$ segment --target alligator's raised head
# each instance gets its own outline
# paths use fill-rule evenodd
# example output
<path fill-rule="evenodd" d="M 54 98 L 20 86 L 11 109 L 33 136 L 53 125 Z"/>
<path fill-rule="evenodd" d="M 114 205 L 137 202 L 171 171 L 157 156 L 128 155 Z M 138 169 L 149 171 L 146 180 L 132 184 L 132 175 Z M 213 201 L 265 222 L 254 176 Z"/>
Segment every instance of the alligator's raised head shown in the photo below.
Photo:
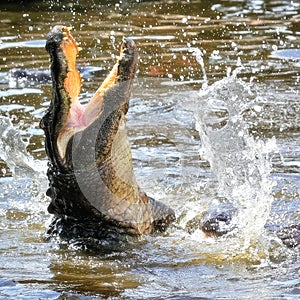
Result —
<path fill-rule="evenodd" d="M 129 99 L 136 68 L 138 57 L 136 46 L 132 40 L 125 39 L 121 47 L 121 53 L 107 78 L 85 106 L 79 102 L 79 96 L 81 85 L 81 78 L 76 66 L 76 57 L 80 49 L 71 35 L 67 26 L 57 26 L 52 29 L 47 38 L 46 48 L 51 58 L 51 67 L 53 87 L 53 96 L 49 109 L 40 123 L 46 135 L 45 146 L 49 161 L 48 175 L 50 186 L 47 194 L 52 198 L 48 210 L 58 218 L 60 226 L 59 231 L 68 238 L 68 236 L 104 238 L 112 233 L 141 234 L 164 230 L 169 223 L 174 220 L 174 212 L 165 205 L 150 198 L 139 188 L 134 175 L 131 152 L 126 133 L 125 118 L 129 104 Z"/>

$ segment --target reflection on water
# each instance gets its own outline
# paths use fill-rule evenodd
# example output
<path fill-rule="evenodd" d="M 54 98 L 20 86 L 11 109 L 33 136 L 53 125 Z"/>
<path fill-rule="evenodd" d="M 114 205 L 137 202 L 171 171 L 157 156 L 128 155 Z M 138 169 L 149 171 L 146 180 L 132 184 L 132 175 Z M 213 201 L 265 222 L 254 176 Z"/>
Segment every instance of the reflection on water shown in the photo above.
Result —
<path fill-rule="evenodd" d="M 208 299 L 224 298 L 229 299 L 256 298 L 258 289 L 263 299 L 299 298 L 299 251 L 285 248 L 273 232 L 278 226 L 299 222 L 300 193 L 299 176 L 300 157 L 299 112 L 300 62 L 299 58 L 300 6 L 298 1 L 195 1 L 89 1 L 83 2 L 53 1 L 20 5 L 1 3 L 0 66 L 0 234 L 1 248 L 0 297 L 6 299 L 19 298 L 26 299 L 86 299 L 104 297 L 131 299 L 155 298 L 174 299 L 201 297 Z M 45 37 L 52 25 L 66 23 L 74 27 L 73 34 L 83 48 L 78 59 L 84 80 L 81 98 L 83 104 L 96 89 L 115 60 L 123 36 L 133 36 L 139 48 L 140 62 L 127 121 L 137 179 L 142 188 L 150 195 L 172 206 L 177 213 L 178 223 L 164 236 L 144 237 L 137 243 L 122 246 L 118 251 L 99 253 L 84 253 L 71 246 L 46 241 L 42 238 L 50 218 L 46 210 L 49 201 L 44 193 L 48 183 L 45 176 L 46 166 L 43 137 L 38 125 L 51 97 L 51 85 L 46 82 L 16 78 L 14 70 L 20 69 L 29 74 L 48 74 L 49 59 L 44 47 Z M 228 203 L 241 213 L 238 225 L 242 224 L 244 239 L 237 235 L 218 239 L 206 238 L 197 230 L 191 236 L 184 231 L 185 223 L 197 215 L 215 208 L 228 209 Z M 226 78 L 232 72 L 239 79 Z M 202 127 L 200 137 L 195 125 Z M 257 239 L 249 238 L 256 233 Z"/>

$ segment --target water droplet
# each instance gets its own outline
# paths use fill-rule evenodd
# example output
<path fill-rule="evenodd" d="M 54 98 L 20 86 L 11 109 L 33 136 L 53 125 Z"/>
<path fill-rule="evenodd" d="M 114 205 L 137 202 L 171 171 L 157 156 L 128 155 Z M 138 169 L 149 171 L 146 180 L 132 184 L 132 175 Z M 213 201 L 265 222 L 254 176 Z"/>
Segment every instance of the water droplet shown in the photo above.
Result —
<path fill-rule="evenodd" d="M 253 107 L 254 111 L 259 112 L 263 111 L 262 110 L 262 107 L 258 105 L 254 105 Z"/>

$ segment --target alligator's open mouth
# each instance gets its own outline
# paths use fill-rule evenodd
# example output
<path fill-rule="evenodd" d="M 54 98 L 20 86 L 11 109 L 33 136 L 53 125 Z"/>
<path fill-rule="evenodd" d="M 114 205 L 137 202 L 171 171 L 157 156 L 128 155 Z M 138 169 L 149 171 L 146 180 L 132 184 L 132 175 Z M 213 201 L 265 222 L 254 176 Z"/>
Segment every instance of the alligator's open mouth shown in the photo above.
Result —
<path fill-rule="evenodd" d="M 76 59 L 79 49 L 67 26 L 55 26 L 50 32 L 47 38 L 46 48 L 51 58 L 51 68 L 53 87 L 53 97 L 48 111 L 41 121 L 41 127 L 45 130 L 46 139 L 45 146 L 49 161 L 48 177 L 50 182 L 48 193 L 52 200 L 48 210 L 58 217 L 72 217 L 78 222 L 84 220 L 103 226 L 103 222 L 113 223 L 118 227 L 129 228 L 132 233 L 148 233 L 165 228 L 167 224 L 174 220 L 174 212 L 163 204 L 148 197 L 138 186 L 133 172 L 131 151 L 127 138 L 125 117 L 129 104 L 129 99 L 138 58 L 137 49 L 134 42 L 130 39 L 124 39 L 118 59 L 108 76 L 85 107 L 79 101 L 79 96 L 81 85 L 81 78 L 76 66 Z"/>
<path fill-rule="evenodd" d="M 63 26 L 55 26 L 48 36 L 46 48 L 51 56 L 52 64 L 52 77 L 55 96 L 53 98 L 52 109 L 58 110 L 57 113 L 59 120 L 56 125 L 55 131 L 58 133 L 56 144 L 58 153 L 63 162 L 66 158 L 66 151 L 67 145 L 71 137 L 76 133 L 83 130 L 92 124 L 100 115 L 103 110 L 104 94 L 111 88 L 122 81 L 132 81 L 135 74 L 137 59 L 137 52 L 136 47 L 133 41 L 128 39 L 123 41 L 120 54 L 116 63 L 108 76 L 85 107 L 79 101 L 79 97 L 81 86 L 81 77 L 79 72 L 76 67 L 76 57 L 81 49 L 77 44 L 75 40 L 70 33 L 70 28 Z M 127 88 L 131 89 L 131 82 Z"/>

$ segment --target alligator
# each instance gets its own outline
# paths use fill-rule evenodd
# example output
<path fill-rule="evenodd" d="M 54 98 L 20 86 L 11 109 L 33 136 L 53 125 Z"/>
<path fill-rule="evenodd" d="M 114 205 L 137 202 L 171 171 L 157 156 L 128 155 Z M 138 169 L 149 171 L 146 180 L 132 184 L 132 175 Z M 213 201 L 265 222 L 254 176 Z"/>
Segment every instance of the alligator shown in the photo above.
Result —
<path fill-rule="evenodd" d="M 48 209 L 49 213 L 54 215 L 54 219 L 48 231 L 49 236 L 58 236 L 65 241 L 76 240 L 86 244 L 92 241 L 97 244 L 104 240 L 118 241 L 141 235 L 165 231 L 169 224 L 175 220 L 175 212 L 166 205 L 150 197 L 138 186 L 133 170 L 131 150 L 127 137 L 125 116 L 129 107 L 129 100 L 138 59 L 137 47 L 132 39 L 123 39 L 119 56 L 115 64 L 107 77 L 85 107 L 80 103 L 79 98 L 81 83 L 81 76 L 76 67 L 76 57 L 80 50 L 68 27 L 57 24 L 48 34 L 46 42 L 46 49 L 50 56 L 53 93 L 49 108 L 40 122 L 40 127 L 44 130 L 45 138 L 45 147 L 48 158 L 48 172 L 49 188 L 46 193 L 51 199 Z"/>
<path fill-rule="evenodd" d="M 56 25 L 47 36 L 46 47 L 51 59 L 51 74 L 53 93 L 49 108 L 39 123 L 45 134 L 45 147 L 48 158 L 48 172 L 49 188 L 46 194 L 52 199 L 47 209 L 54 217 L 47 233 L 49 237 L 58 236 L 61 240 L 74 241 L 80 246 L 98 248 L 108 241 L 117 242 L 135 238 L 144 234 L 163 233 L 175 220 L 175 212 L 165 204 L 150 197 L 139 188 L 133 171 L 131 149 L 127 138 L 125 117 L 129 107 L 129 100 L 138 59 L 137 47 L 132 39 L 124 39 L 121 46 L 120 55 L 111 71 L 85 107 L 79 101 L 81 77 L 76 65 L 76 58 L 80 49 L 66 26 Z M 199 228 L 208 236 L 219 237 L 227 234 L 235 228 L 231 223 L 232 217 L 230 213 L 222 212 L 205 218 L 197 216 L 187 223 L 186 231 L 191 233 Z M 292 225 L 278 230 L 277 234 L 288 247 L 295 247 L 300 244 L 300 225 Z"/>
<path fill-rule="evenodd" d="M 11 68 L 4 78 L 7 78 L 9 86 L 14 88 L 25 87 L 30 87 L 43 84 L 48 84 L 52 83 L 51 72 L 47 69 L 33 69 Z M 88 79 L 94 76 L 103 76 L 105 71 L 101 68 L 92 66 L 87 66 L 84 65 L 80 66 L 76 66 L 81 75 L 84 79 Z"/>

